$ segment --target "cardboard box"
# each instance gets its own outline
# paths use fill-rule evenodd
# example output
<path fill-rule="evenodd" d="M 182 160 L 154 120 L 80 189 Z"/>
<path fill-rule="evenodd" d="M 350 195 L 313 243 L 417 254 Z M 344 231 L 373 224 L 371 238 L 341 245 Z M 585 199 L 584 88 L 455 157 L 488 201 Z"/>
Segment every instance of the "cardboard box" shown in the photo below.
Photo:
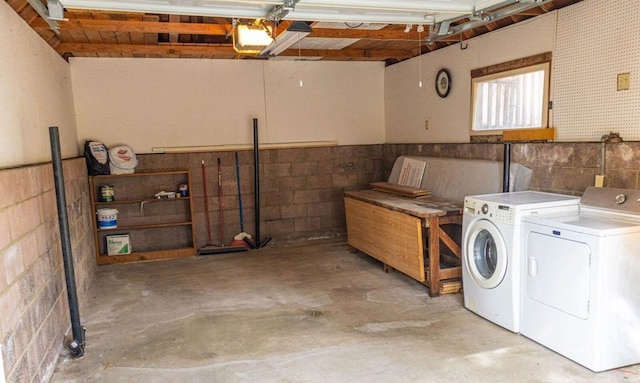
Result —
<path fill-rule="evenodd" d="M 110 235 L 106 236 L 107 246 L 107 252 L 108 256 L 117 255 L 131 254 L 131 247 L 128 233 L 120 235 Z"/>

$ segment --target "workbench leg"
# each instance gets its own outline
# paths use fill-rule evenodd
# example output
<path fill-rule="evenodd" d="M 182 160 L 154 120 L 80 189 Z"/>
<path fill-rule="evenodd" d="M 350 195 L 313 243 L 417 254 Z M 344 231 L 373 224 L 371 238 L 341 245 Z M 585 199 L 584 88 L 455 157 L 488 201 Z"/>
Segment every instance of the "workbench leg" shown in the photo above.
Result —
<path fill-rule="evenodd" d="M 439 296 L 440 274 L 440 250 L 439 227 L 439 217 L 429 218 L 429 269 L 429 294 L 431 297 L 435 297 Z"/>
<path fill-rule="evenodd" d="M 347 245 L 348 249 L 348 252 L 354 254 L 352 253 L 357 253 L 358 251 L 359 250 L 354 247 L 350 245 Z"/>
<path fill-rule="evenodd" d="M 383 269 L 385 273 L 390 273 L 394 272 L 394 268 L 388 265 L 383 263 Z"/>

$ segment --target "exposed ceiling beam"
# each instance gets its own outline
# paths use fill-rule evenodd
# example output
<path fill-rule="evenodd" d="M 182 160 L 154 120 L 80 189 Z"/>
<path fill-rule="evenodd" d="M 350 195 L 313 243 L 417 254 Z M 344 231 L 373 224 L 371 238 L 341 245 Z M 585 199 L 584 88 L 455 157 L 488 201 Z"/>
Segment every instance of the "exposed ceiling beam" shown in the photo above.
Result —
<path fill-rule="evenodd" d="M 419 38 L 419 34 L 413 28 L 410 32 L 406 33 L 402 30 L 384 30 L 386 29 L 376 30 L 350 29 L 320 29 L 314 28 L 312 33 L 306 37 L 335 38 L 350 38 L 369 39 L 392 40 L 416 40 Z M 424 32 L 420 34 L 420 38 L 425 38 L 428 34 Z"/>
<path fill-rule="evenodd" d="M 378 59 L 395 58 L 406 59 L 415 56 L 411 51 L 407 50 L 383 49 L 344 49 L 340 50 L 318 49 L 302 49 L 300 52 L 300 56 L 307 57 L 342 58 L 365 58 Z M 291 49 L 279 54 L 279 56 L 298 56 L 298 49 Z"/>
<path fill-rule="evenodd" d="M 225 36 L 232 27 L 229 23 L 224 25 L 214 24 L 191 23 L 140 21 L 105 20 L 101 19 L 71 19 L 67 21 L 58 21 L 61 30 L 82 30 L 108 32 L 151 33 L 168 33 L 187 34 L 218 35 Z M 48 29 L 48 24 L 40 18 L 31 23 L 31 27 L 35 29 Z"/>
<path fill-rule="evenodd" d="M 203 35 L 212 35 L 225 36 L 232 28 L 232 24 L 217 24 L 166 22 L 127 20 L 83 19 L 70 19 L 66 21 L 58 21 L 60 30 L 75 30 L 109 32 L 150 33 L 184 34 Z M 349 38 L 395 40 L 418 40 L 418 33 L 413 29 L 407 33 L 402 30 L 384 30 L 344 29 L 322 28 L 315 28 L 308 37 L 331 38 Z M 49 29 L 48 24 L 39 17 L 30 24 L 33 29 Z M 425 38 L 427 33 L 422 33 L 420 37 Z"/>
<path fill-rule="evenodd" d="M 61 54 L 68 53 L 97 53 L 120 54 L 169 55 L 238 55 L 231 45 L 177 45 L 173 44 L 149 45 L 123 44 L 97 44 L 75 43 L 60 43 L 55 48 L 57 52 Z M 300 55 L 306 57 L 352 58 L 369 58 L 373 59 L 396 58 L 405 59 L 413 56 L 411 52 L 407 50 L 392 50 L 394 49 L 380 50 L 350 49 L 335 50 L 303 49 L 298 54 L 298 50 L 292 50 L 286 51 L 280 55 L 289 56 L 295 56 Z"/>
<path fill-rule="evenodd" d="M 121 44 L 94 44 L 72 43 L 60 43 L 54 49 L 59 53 L 106 53 L 115 54 L 176 55 L 184 54 L 187 55 L 238 55 L 231 45 L 209 45 L 205 46 L 197 45 L 167 45 L 169 44 L 153 45 Z"/>

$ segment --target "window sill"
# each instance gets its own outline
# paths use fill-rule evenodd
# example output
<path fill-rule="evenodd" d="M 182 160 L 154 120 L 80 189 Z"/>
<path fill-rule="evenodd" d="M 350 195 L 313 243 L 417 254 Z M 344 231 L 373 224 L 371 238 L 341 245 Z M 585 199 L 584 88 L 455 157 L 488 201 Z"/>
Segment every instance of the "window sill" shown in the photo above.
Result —
<path fill-rule="evenodd" d="M 503 142 L 524 141 L 554 141 L 556 134 L 556 128 L 540 128 L 538 129 L 527 129 L 507 130 L 503 131 L 502 138 Z"/>

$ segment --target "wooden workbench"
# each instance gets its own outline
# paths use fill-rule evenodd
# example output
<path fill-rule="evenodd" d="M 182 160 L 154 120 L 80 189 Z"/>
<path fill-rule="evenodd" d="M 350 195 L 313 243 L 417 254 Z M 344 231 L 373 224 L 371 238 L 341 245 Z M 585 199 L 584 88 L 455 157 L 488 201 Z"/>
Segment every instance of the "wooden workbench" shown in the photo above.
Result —
<path fill-rule="evenodd" d="M 413 278 L 429 287 L 429 296 L 437 296 L 443 293 L 459 292 L 461 288 L 461 257 L 460 238 L 457 242 L 443 229 L 443 225 L 462 225 L 462 205 L 445 200 L 431 197 L 410 198 L 373 190 L 345 191 L 345 205 L 348 240 L 350 246 L 381 261 L 387 271 L 395 269 Z M 441 241 L 455 257 L 452 267 L 447 267 L 441 263 Z M 425 250 L 427 246 L 428 267 L 425 267 Z"/>

